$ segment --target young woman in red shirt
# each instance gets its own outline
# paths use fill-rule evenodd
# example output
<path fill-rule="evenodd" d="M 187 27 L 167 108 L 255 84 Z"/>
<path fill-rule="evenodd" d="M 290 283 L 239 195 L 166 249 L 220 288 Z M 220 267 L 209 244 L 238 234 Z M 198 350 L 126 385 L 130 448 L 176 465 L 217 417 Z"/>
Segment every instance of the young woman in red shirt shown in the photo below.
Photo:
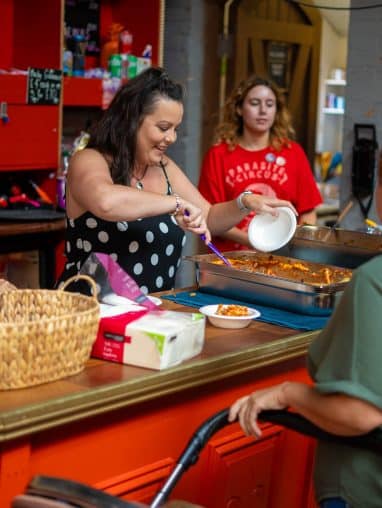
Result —
<path fill-rule="evenodd" d="M 216 143 L 208 150 L 203 162 L 199 183 L 199 190 L 210 203 L 218 203 L 237 198 L 239 206 L 248 192 L 290 201 L 295 207 L 299 215 L 299 224 L 314 224 L 316 220 L 315 208 L 321 203 L 322 199 L 306 156 L 300 145 L 293 140 L 294 132 L 283 96 L 279 89 L 269 81 L 256 76 L 252 76 L 239 84 L 225 103 L 223 119 L 216 129 Z M 250 245 L 247 233 L 248 225 L 254 214 L 253 210 L 236 226 L 213 240 L 221 250 L 247 249 Z"/>

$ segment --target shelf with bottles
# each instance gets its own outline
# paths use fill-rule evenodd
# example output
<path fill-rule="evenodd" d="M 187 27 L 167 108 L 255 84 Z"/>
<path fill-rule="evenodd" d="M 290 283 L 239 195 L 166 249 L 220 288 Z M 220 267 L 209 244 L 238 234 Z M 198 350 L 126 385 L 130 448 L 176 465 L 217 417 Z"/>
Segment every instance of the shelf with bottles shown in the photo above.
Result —
<path fill-rule="evenodd" d="M 323 112 L 327 114 L 339 115 L 343 115 L 345 111 L 343 108 L 335 107 L 325 107 L 324 109 L 323 107 Z"/>
<path fill-rule="evenodd" d="M 346 85 L 346 81 L 343 79 L 325 79 L 325 106 L 322 111 L 326 114 L 337 115 L 343 115 L 345 111 L 345 102 L 344 89 Z"/>
<path fill-rule="evenodd" d="M 120 79 L 119 84 L 139 73 L 145 66 L 158 65 L 161 61 L 161 53 L 163 32 L 162 27 L 162 18 L 164 6 L 164 0 L 141 0 L 138 6 L 135 0 L 97 0 L 92 8 L 99 10 L 99 19 L 92 14 L 84 12 L 85 16 L 79 16 L 77 10 L 84 9 L 80 0 L 76 0 L 65 6 L 64 17 L 64 36 L 65 44 L 63 50 L 64 95 L 63 106 L 97 106 L 106 108 L 117 87 L 116 81 Z M 94 23 L 88 22 L 87 15 L 92 15 Z"/>
<path fill-rule="evenodd" d="M 85 76 L 72 76 L 64 75 L 63 86 L 63 106 L 89 106 L 106 108 L 114 95 L 123 83 L 140 73 L 151 65 L 151 57 L 138 57 L 128 54 L 112 54 L 110 60 L 110 72 L 98 69 L 97 75 L 102 74 L 102 77 L 96 77 L 92 76 L 92 70 L 89 71 L 90 78 L 85 70 Z"/>
<path fill-rule="evenodd" d="M 326 79 L 325 82 L 326 85 L 329 86 L 337 86 L 337 87 L 341 86 L 345 87 L 347 83 L 346 84 L 346 80 L 342 79 Z"/>

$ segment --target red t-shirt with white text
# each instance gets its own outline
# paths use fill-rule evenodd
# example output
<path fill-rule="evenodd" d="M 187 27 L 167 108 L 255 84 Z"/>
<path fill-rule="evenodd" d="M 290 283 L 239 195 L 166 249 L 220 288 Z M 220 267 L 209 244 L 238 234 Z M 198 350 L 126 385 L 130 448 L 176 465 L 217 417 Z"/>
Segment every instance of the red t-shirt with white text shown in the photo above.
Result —
<path fill-rule="evenodd" d="M 299 214 L 306 213 L 323 202 L 305 153 L 298 143 L 291 141 L 288 146 L 277 151 L 271 147 L 255 151 L 247 150 L 238 145 L 231 152 L 225 142 L 220 143 L 211 147 L 206 154 L 203 161 L 199 183 L 199 190 L 210 203 L 216 203 L 233 200 L 244 190 L 250 190 L 255 193 L 263 195 L 276 197 L 292 202 Z M 213 242 L 222 250 L 229 250 L 246 249 L 242 245 L 216 237 Z M 239 223 L 237 227 L 246 231 L 254 213 L 252 212 Z"/>

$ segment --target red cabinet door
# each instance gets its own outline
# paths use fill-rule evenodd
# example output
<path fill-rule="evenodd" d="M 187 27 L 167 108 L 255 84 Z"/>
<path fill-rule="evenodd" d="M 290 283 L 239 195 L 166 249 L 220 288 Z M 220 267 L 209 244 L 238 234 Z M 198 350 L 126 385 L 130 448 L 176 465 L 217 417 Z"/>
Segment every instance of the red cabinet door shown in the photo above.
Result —
<path fill-rule="evenodd" d="M 57 168 L 59 159 L 59 138 L 58 134 L 59 116 L 59 106 L 34 106 L 26 105 L 8 104 L 8 113 L 9 121 L 5 123 L 0 120 L 0 170 L 11 170 Z"/>
<path fill-rule="evenodd" d="M 271 490 L 275 479 L 273 473 L 281 448 L 280 439 L 283 431 L 279 428 L 274 426 L 266 428 L 262 439 L 257 441 L 252 438 L 245 437 L 242 432 L 235 432 L 224 438 L 211 440 L 207 445 L 207 456 L 200 495 L 201 504 L 210 508 L 269 508 Z"/>
<path fill-rule="evenodd" d="M 248 438 L 240 431 L 231 433 L 224 437 L 212 439 L 207 445 L 204 457 L 202 480 L 200 489 L 197 495 L 199 504 L 211 508 L 314 508 L 313 493 L 311 482 L 312 465 L 312 440 L 298 434 L 275 425 L 265 424 L 263 428 L 263 434 L 261 439 Z"/>

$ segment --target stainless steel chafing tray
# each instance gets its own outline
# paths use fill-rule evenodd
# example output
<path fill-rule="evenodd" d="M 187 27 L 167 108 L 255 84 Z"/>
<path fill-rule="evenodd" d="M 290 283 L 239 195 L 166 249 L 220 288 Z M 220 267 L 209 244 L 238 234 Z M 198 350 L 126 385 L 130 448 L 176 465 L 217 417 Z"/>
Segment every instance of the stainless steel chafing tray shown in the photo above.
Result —
<path fill-rule="evenodd" d="M 375 256 L 382 254 L 382 235 L 368 233 L 341 229 L 332 229 L 327 227 L 311 226 L 299 226 L 292 240 L 283 248 L 274 253 L 278 255 L 288 256 L 309 261 L 333 265 L 352 269 L 357 267 L 361 264 Z"/>
<path fill-rule="evenodd" d="M 328 315 L 338 302 L 346 285 L 346 282 L 332 284 L 316 285 L 239 269 L 224 265 L 216 264 L 216 257 L 213 253 L 200 255 L 188 256 L 184 258 L 194 262 L 196 266 L 196 275 L 198 287 L 201 291 L 245 301 L 251 303 L 257 303 L 305 314 L 316 315 Z M 225 253 L 226 257 L 231 258 L 249 257 L 255 259 L 260 255 L 253 251 L 234 251 Z M 307 262 L 311 270 L 322 268 L 323 264 Z M 289 257 L 273 256 L 281 261 L 299 261 Z"/>

